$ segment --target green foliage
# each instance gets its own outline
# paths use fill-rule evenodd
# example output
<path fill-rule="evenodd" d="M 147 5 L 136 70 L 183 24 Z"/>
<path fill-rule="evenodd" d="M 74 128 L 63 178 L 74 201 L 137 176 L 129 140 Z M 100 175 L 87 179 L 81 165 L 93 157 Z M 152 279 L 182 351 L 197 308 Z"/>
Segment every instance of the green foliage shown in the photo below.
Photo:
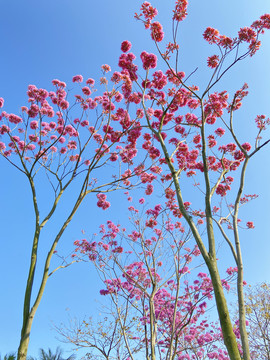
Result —
<path fill-rule="evenodd" d="M 16 353 L 14 352 L 7 354 L 3 357 L 3 360 L 16 360 Z M 2 360 L 1 354 L 0 356 L 0 360 Z"/>
<path fill-rule="evenodd" d="M 59 347 L 57 347 L 55 353 L 49 348 L 47 352 L 42 348 L 40 348 L 39 353 L 39 358 L 37 359 L 33 357 L 28 357 L 27 360 L 75 360 L 75 355 L 72 355 L 67 358 L 63 356 L 63 350 Z M 7 359 L 10 360 L 14 360 L 12 359 Z"/>

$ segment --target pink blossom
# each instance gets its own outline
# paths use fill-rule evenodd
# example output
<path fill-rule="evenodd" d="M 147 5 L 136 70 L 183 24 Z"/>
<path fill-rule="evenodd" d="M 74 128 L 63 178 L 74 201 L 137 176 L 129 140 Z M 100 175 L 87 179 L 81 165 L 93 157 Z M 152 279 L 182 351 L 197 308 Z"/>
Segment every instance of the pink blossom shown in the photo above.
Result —
<path fill-rule="evenodd" d="M 219 40 L 219 45 L 226 49 L 229 48 L 227 49 L 232 49 L 232 48 L 236 41 L 236 39 L 233 39 L 224 35 L 220 35 Z"/>
<path fill-rule="evenodd" d="M 107 198 L 106 194 L 100 193 L 101 194 L 97 194 L 98 202 L 97 201 L 97 206 L 103 209 L 104 210 L 106 210 L 109 206 L 110 208 L 110 204 L 107 200 L 106 202 L 106 196 Z"/>
<path fill-rule="evenodd" d="M 32 150 L 32 151 L 37 147 L 33 144 L 28 144 L 27 146 L 27 150 Z"/>
<path fill-rule="evenodd" d="M 254 229 L 255 228 L 254 223 L 250 221 L 251 222 L 247 222 L 246 225 L 248 229 Z"/>
<path fill-rule="evenodd" d="M 193 137 L 193 141 L 195 144 L 199 144 L 201 140 L 201 136 L 202 135 L 198 134 Z"/>
<path fill-rule="evenodd" d="M 203 34 L 204 39 L 210 44 L 218 43 L 219 39 L 219 31 L 213 28 L 209 27 L 208 27 Z"/>
<path fill-rule="evenodd" d="M 60 150 L 61 155 L 62 154 L 65 154 L 67 151 L 68 150 L 64 147 L 63 146 Z"/>
<path fill-rule="evenodd" d="M 75 161 L 73 162 L 77 161 L 75 162 L 80 161 L 81 161 L 81 159 L 79 155 L 80 154 L 75 154 L 77 155 L 70 155 L 69 157 L 70 161 Z"/>
<path fill-rule="evenodd" d="M 81 123 L 81 125 L 82 127 L 89 126 L 89 121 L 87 120 L 83 120 Z"/>
<path fill-rule="evenodd" d="M 83 82 L 83 76 L 81 75 L 77 75 L 72 78 L 72 82 L 76 82 L 80 83 Z"/>
<path fill-rule="evenodd" d="M 114 72 L 111 78 L 111 81 L 117 84 L 121 81 L 122 77 L 122 74 L 121 73 L 116 71 L 117 72 Z"/>
<path fill-rule="evenodd" d="M 61 100 L 63 101 L 60 101 L 59 107 L 60 106 L 62 110 L 66 110 L 69 106 L 69 102 L 65 100 Z"/>
<path fill-rule="evenodd" d="M 161 42 L 163 40 L 164 36 L 164 34 L 162 26 L 159 22 L 153 22 L 151 25 L 151 36 L 153 40 L 157 42 Z"/>
<path fill-rule="evenodd" d="M 216 121 L 216 116 L 212 115 L 208 115 L 210 116 L 207 116 L 206 121 L 206 123 L 211 125 L 215 123 Z"/>
<path fill-rule="evenodd" d="M 269 125 L 270 123 L 270 118 L 266 119 L 266 116 L 264 115 L 257 115 L 257 116 L 255 120 L 256 123 L 258 128 L 262 130 L 265 130 L 266 129 L 266 125 Z"/>
<path fill-rule="evenodd" d="M 29 136 L 29 140 L 34 142 L 38 142 L 39 141 L 39 137 L 33 134 L 30 134 Z"/>
<path fill-rule="evenodd" d="M 232 275 L 236 272 L 238 272 L 238 268 L 236 267 L 232 268 L 234 267 L 229 267 L 226 271 L 227 274 L 231 276 Z"/>
<path fill-rule="evenodd" d="M 4 104 L 4 99 L 2 98 L 0 98 L 0 108 L 2 108 Z"/>
<path fill-rule="evenodd" d="M 11 130 L 7 125 L 3 124 L 0 128 L 0 134 L 3 135 L 6 133 L 10 132 Z"/>
<path fill-rule="evenodd" d="M 71 136 L 76 136 L 78 135 L 76 130 L 75 129 L 72 125 L 68 125 L 65 127 L 65 131 Z"/>
<path fill-rule="evenodd" d="M 67 147 L 69 148 L 67 149 L 77 149 L 77 144 L 75 140 L 70 140 L 68 143 Z"/>
<path fill-rule="evenodd" d="M 126 40 L 127 41 L 123 41 L 121 45 L 121 51 L 125 53 L 129 51 L 131 48 L 131 44 L 130 42 Z"/>
<path fill-rule="evenodd" d="M 39 108 L 37 104 L 31 104 L 31 105 L 28 111 L 28 114 L 30 118 L 34 118 L 38 115 L 39 111 Z"/>
<path fill-rule="evenodd" d="M 218 127 L 215 131 L 215 134 L 221 137 L 222 136 L 225 134 L 225 130 L 224 129 L 219 127 L 219 129 Z"/>
<path fill-rule="evenodd" d="M 18 124 L 22 122 L 22 118 L 14 114 L 11 114 L 8 116 L 9 122 L 16 124 Z"/>
<path fill-rule="evenodd" d="M 117 161 L 118 157 L 119 156 L 115 153 L 112 153 L 110 157 L 110 161 L 114 162 Z"/>
<path fill-rule="evenodd" d="M 52 83 L 54 86 L 58 86 L 60 83 L 60 81 L 58 79 L 54 79 L 53 81 L 52 79 Z"/>
<path fill-rule="evenodd" d="M 242 161 L 244 158 L 244 153 L 241 151 L 238 150 L 234 152 L 234 159 L 237 160 L 238 160 Z"/>
<path fill-rule="evenodd" d="M 250 144 L 246 142 L 247 143 L 242 144 L 243 149 L 247 151 L 247 152 L 251 150 L 251 145 Z"/>
<path fill-rule="evenodd" d="M 19 142 L 20 140 L 21 139 L 17 136 L 12 136 L 11 139 L 15 142 Z"/>
<path fill-rule="evenodd" d="M 196 175 L 196 172 L 192 170 L 189 171 L 185 174 L 189 177 L 194 176 L 192 175 Z"/>
<path fill-rule="evenodd" d="M 87 99 L 92 101 L 88 101 L 89 105 L 90 110 L 91 109 L 95 109 L 97 106 L 97 105 L 96 101 L 94 101 L 90 99 Z"/>
<path fill-rule="evenodd" d="M 186 266 L 183 267 L 183 268 L 179 270 L 179 274 L 183 274 L 190 273 L 189 268 Z"/>
<path fill-rule="evenodd" d="M 143 63 L 143 68 L 146 70 L 150 68 L 155 68 L 157 65 L 157 58 L 155 54 L 150 54 L 145 51 L 143 51 L 140 56 Z"/>
<path fill-rule="evenodd" d="M 138 68 L 133 62 L 136 58 L 136 56 L 132 53 L 124 54 L 126 53 L 124 53 L 120 55 L 118 65 L 123 69 L 121 73 L 120 79 L 119 80 L 119 76 L 118 72 L 115 72 L 113 76 L 113 81 L 117 83 L 121 79 L 122 79 L 126 84 L 129 78 L 132 81 L 139 79 L 136 73 L 138 69 Z"/>
<path fill-rule="evenodd" d="M 212 147 L 216 146 L 217 142 L 214 137 L 213 135 L 209 135 L 208 138 L 208 144 L 209 148 L 214 148 Z"/>
<path fill-rule="evenodd" d="M 216 194 L 221 195 L 222 197 L 226 195 L 227 187 L 225 185 L 221 184 L 219 184 L 216 189 Z"/>
<path fill-rule="evenodd" d="M 21 141 L 18 142 L 18 146 L 19 150 L 23 151 L 25 148 L 25 142 L 21 140 Z"/>
<path fill-rule="evenodd" d="M 82 88 L 82 92 L 87 96 L 90 96 L 91 95 L 91 91 L 89 87 L 86 86 Z"/>
<path fill-rule="evenodd" d="M 152 6 L 149 2 L 146 1 L 142 4 L 141 9 L 145 18 L 145 20 L 151 21 L 158 13 L 157 9 Z"/>
<path fill-rule="evenodd" d="M 238 33 L 239 40 L 242 41 L 250 43 L 253 41 L 251 40 L 256 40 L 257 35 L 255 31 L 252 28 L 248 27 L 243 27 L 245 28 L 241 28 Z"/>
<path fill-rule="evenodd" d="M 173 17 L 174 20 L 179 22 L 184 20 L 186 18 L 187 14 L 187 9 L 188 1 L 186 0 L 177 0 L 175 5 L 175 9 L 173 11 L 174 14 Z"/>
<path fill-rule="evenodd" d="M 119 103 L 119 101 L 120 103 L 123 98 L 123 95 L 119 92 L 117 92 L 114 97 L 115 97 L 115 101 Z"/>
<path fill-rule="evenodd" d="M 123 247 L 119 246 L 120 247 L 117 247 L 111 251 L 114 253 L 123 253 Z"/>
<path fill-rule="evenodd" d="M 9 150 L 4 152 L 4 156 L 8 157 L 11 156 L 12 152 L 12 150 Z"/>
<path fill-rule="evenodd" d="M 55 129 L 57 125 L 56 124 L 55 122 L 50 122 L 49 126 L 51 129 Z"/>
<path fill-rule="evenodd" d="M 108 72 L 111 71 L 111 67 L 109 65 L 105 64 L 101 66 L 101 68 L 104 72 Z"/>
<path fill-rule="evenodd" d="M 95 82 L 95 80 L 91 78 L 89 78 L 86 80 L 86 84 L 91 85 L 89 86 L 94 86 Z"/>
<path fill-rule="evenodd" d="M 65 137 L 61 136 L 59 139 L 59 141 L 62 145 L 66 140 Z"/>
<path fill-rule="evenodd" d="M 208 57 L 207 63 L 208 67 L 212 68 L 216 68 L 219 64 L 219 57 L 218 55 L 214 55 L 210 57 Z"/>
<path fill-rule="evenodd" d="M 145 192 L 146 195 L 151 195 L 152 194 L 154 189 L 153 185 L 149 184 L 148 184 L 146 189 Z"/>
<path fill-rule="evenodd" d="M 156 88 L 160 90 L 164 87 L 165 87 L 167 83 L 167 79 L 166 74 L 165 76 L 161 70 L 160 70 L 153 73 L 153 80 L 151 84 Z"/>

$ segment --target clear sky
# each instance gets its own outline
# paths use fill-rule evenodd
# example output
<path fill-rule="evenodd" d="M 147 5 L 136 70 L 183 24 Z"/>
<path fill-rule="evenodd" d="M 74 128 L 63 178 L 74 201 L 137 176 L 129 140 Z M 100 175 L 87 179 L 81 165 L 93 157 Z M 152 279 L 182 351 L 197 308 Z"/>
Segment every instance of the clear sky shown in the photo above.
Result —
<path fill-rule="evenodd" d="M 133 51 L 138 58 L 143 49 L 149 52 L 155 50 L 142 24 L 134 19 L 134 13 L 139 11 L 141 1 L 111 0 L 92 1 L 88 0 L 6 1 L 0 0 L 1 12 L 0 28 L 1 40 L 0 94 L 5 100 L 5 108 L 7 112 L 18 113 L 21 106 L 26 104 L 26 91 L 29 83 L 52 91 L 51 80 L 57 78 L 71 84 L 72 77 L 77 74 L 98 79 L 101 75 L 100 66 L 107 63 L 116 71 L 119 52 L 122 40 L 130 40 L 133 45 Z M 0 159 L 1 174 L 0 178 L 1 200 L 0 231 L 1 252 L 0 273 L 0 354 L 17 350 L 22 318 L 22 301 L 29 261 L 29 253 L 33 232 L 33 212 L 26 180 L 4 160 Z M 201 38 L 206 27 L 210 26 L 229 36 L 234 36 L 240 27 L 248 26 L 261 15 L 270 12 L 269 0 L 229 0 L 225 1 L 207 0 L 191 0 L 188 10 L 189 16 L 181 25 L 179 40 L 181 52 L 180 69 L 190 74 L 198 65 L 200 67 L 193 81 L 203 86 L 209 73 L 205 73 L 205 62 L 207 57 L 216 51 Z M 40 347 L 55 349 L 58 344 L 52 325 L 67 321 L 69 313 L 81 318 L 85 315 L 92 315 L 97 309 L 96 299 L 100 302 L 99 289 L 95 274 L 86 263 L 58 272 L 50 279 L 43 299 L 34 321 L 28 355 L 36 356 Z M 270 221 L 269 162 L 269 146 L 253 160 L 248 171 L 247 193 L 257 193 L 261 196 L 245 210 L 256 225 L 255 230 L 245 233 L 242 242 L 245 265 L 245 277 L 248 282 L 270 281 L 270 267 L 269 263 L 270 239 L 269 225 Z M 248 125 L 258 113 L 270 116 L 270 70 L 270 32 L 263 36 L 261 49 L 254 58 L 249 58 L 235 67 L 223 81 L 222 88 L 232 92 L 238 89 L 246 82 L 250 85 L 250 94 L 238 116 L 247 119 L 247 125 L 239 129 L 244 140 L 252 128 Z M 99 224 L 108 218 L 125 222 L 125 206 L 118 205 L 105 212 L 96 208 L 94 198 L 82 206 L 64 237 L 60 250 L 64 253 L 71 251 L 74 240 L 81 237 L 81 230 L 85 229 L 89 235 L 98 229 Z M 158 20 L 165 25 L 165 31 L 170 31 L 170 19 L 173 0 L 156 0 L 151 3 L 158 8 L 160 16 Z M 40 247 L 41 258 L 46 254 L 46 238 Z M 56 223 L 51 226 L 51 231 L 55 230 Z M 45 201 L 46 193 L 40 197 Z M 71 348 L 63 344 L 65 350 Z"/>

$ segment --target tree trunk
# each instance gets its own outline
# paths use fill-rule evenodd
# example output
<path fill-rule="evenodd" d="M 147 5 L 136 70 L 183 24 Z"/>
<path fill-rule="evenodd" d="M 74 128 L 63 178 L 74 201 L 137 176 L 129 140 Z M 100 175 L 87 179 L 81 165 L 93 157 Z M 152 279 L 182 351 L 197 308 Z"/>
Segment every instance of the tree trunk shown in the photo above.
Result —
<path fill-rule="evenodd" d="M 27 356 L 28 349 L 30 337 L 30 334 L 33 320 L 33 316 L 31 315 L 30 315 L 27 320 L 25 326 L 23 326 L 21 333 L 21 339 L 20 344 L 18 350 L 17 356 L 17 360 L 26 360 Z"/>
<path fill-rule="evenodd" d="M 215 298 L 221 326 L 225 345 L 229 354 L 230 360 L 241 360 L 241 357 L 238 348 L 235 333 L 234 335 L 233 329 L 230 318 L 229 309 L 228 311 L 227 302 L 224 293 L 222 285 L 216 265 L 212 263 L 212 259 L 210 263 L 207 263 L 210 274 L 214 290 Z"/>

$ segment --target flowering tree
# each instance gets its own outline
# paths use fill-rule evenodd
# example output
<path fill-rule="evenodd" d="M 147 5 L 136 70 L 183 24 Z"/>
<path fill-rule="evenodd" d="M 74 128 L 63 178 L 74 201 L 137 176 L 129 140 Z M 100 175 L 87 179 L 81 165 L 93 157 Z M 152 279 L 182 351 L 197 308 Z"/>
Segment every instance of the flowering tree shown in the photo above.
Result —
<path fill-rule="evenodd" d="M 144 73 L 138 74 L 138 67 L 135 63 L 135 55 L 130 52 L 131 46 L 130 41 L 124 41 L 121 46 L 122 54 L 118 60 L 121 71 L 113 74 L 112 79 L 120 84 L 127 104 L 134 103 L 138 105 L 136 113 L 141 120 L 140 124 L 144 130 L 142 147 L 156 164 L 155 177 L 168 184 L 165 191 L 167 206 L 179 218 L 183 217 L 194 238 L 209 271 L 214 291 L 216 303 L 225 344 L 231 359 L 250 359 L 250 355 L 246 325 L 243 286 L 243 264 L 239 234 L 239 207 L 253 199 L 258 195 L 244 193 L 245 176 L 248 163 L 270 140 L 263 141 L 262 136 L 270 121 L 265 115 L 258 115 L 255 120 L 257 130 L 254 134 L 254 142 L 253 149 L 250 143 L 241 141 L 233 125 L 234 114 L 242 105 L 242 101 L 248 94 L 248 85 L 244 84 L 230 99 L 227 91 L 215 91 L 214 88 L 234 65 L 257 52 L 261 44 L 259 38 L 270 25 L 270 14 L 263 15 L 249 27 L 241 28 L 235 38 L 222 35 L 215 29 L 208 27 L 202 36 L 209 44 L 217 46 L 219 53 L 208 57 L 207 64 L 212 71 L 207 86 L 200 91 L 199 86 L 189 85 L 191 74 L 187 78 L 184 72 L 178 69 L 179 46 L 177 42 L 177 30 L 187 15 L 187 0 L 177 0 L 173 12 L 173 29 L 172 40 L 161 48 L 164 37 L 163 27 L 158 21 L 154 21 L 158 11 L 148 1 L 142 4 L 141 13 L 135 15 L 149 31 L 157 49 L 157 55 L 143 51 L 140 56 Z M 221 281 L 216 252 L 216 241 L 222 235 L 230 248 L 237 270 L 237 287 L 239 310 L 239 324 L 242 351 L 239 351 Z M 190 187 L 188 183 L 189 179 L 198 189 L 198 197 L 193 204 L 186 200 Z M 156 70 L 158 57 L 162 60 L 167 69 L 165 73 L 161 70 Z M 199 227 L 205 223 L 206 234 L 200 236 Z M 246 229 L 254 228 L 253 221 L 247 221 Z M 239 181 L 234 181 L 233 174 L 237 174 Z M 151 193 L 154 188 L 150 185 Z"/>
<path fill-rule="evenodd" d="M 207 64 L 211 71 L 208 84 L 201 90 L 190 83 L 190 75 L 186 76 L 178 64 L 179 48 L 177 41 L 177 30 L 187 15 L 187 0 L 177 0 L 173 12 L 173 32 L 171 41 L 163 45 L 164 35 L 162 25 L 156 20 L 157 11 L 148 1 L 142 4 L 141 13 L 135 15 L 149 31 L 157 49 L 156 55 L 143 50 L 140 57 L 143 69 L 140 73 L 129 40 L 122 43 L 119 61 L 120 71 L 115 71 L 108 80 L 109 65 L 103 66 L 104 75 L 100 81 L 106 88 L 101 96 L 91 97 L 92 79 L 82 89 L 83 95 L 76 96 L 76 101 L 82 108 L 82 117 L 73 121 L 70 116 L 72 107 L 67 103 L 64 83 L 55 80 L 56 91 L 49 94 L 44 90 L 29 86 L 30 108 L 22 108 L 25 117 L 3 112 L 1 116 L 1 133 L 7 140 L 0 143 L 1 154 L 8 161 L 27 176 L 32 191 L 36 220 L 36 228 L 25 298 L 24 317 L 19 358 L 25 358 L 32 320 L 43 293 L 48 276 L 50 259 L 62 234 L 84 197 L 90 192 L 98 192 L 98 206 L 105 210 L 109 205 L 103 192 L 116 188 L 121 181 L 122 186 L 131 187 L 129 177 L 134 174 L 146 187 L 145 194 L 151 195 L 158 180 L 165 185 L 165 204 L 177 219 L 183 218 L 183 224 L 192 235 L 208 268 L 212 284 L 223 335 L 230 359 L 241 358 L 226 302 L 216 255 L 216 240 L 221 236 L 226 240 L 237 268 L 237 281 L 239 312 L 239 326 L 244 360 L 250 359 L 245 313 L 243 286 L 243 265 L 239 234 L 239 207 L 257 196 L 243 193 L 247 164 L 270 140 L 263 141 L 262 136 L 270 122 L 265 115 L 258 115 L 255 120 L 257 128 L 253 137 L 254 145 L 240 139 L 233 125 L 234 114 L 241 106 L 243 100 L 248 94 L 246 83 L 230 98 L 226 90 L 220 92 L 221 80 L 235 64 L 249 56 L 254 56 L 261 44 L 259 38 L 265 30 L 270 28 L 270 15 L 263 15 L 249 27 L 241 28 L 235 38 L 222 35 L 215 29 L 208 27 L 202 36 L 209 44 L 217 46 L 218 52 L 207 59 Z M 76 203 L 53 242 L 46 261 L 43 278 L 38 295 L 31 309 L 30 304 L 40 232 L 53 214 L 64 191 L 80 175 L 83 180 Z M 38 169 L 46 171 L 55 196 L 50 213 L 40 222 L 36 195 L 35 182 L 39 174 Z M 92 173 L 108 162 L 117 160 L 117 156 L 127 166 L 117 176 L 103 183 L 98 183 Z M 100 104 L 101 110 L 94 123 L 87 124 L 84 115 Z M 56 122 L 47 123 L 42 119 L 53 115 L 48 99 L 58 108 Z M 191 205 L 190 193 L 193 184 L 199 193 Z M 137 144 L 141 145 L 138 164 L 134 168 L 133 161 L 137 153 Z M 162 61 L 166 69 L 156 70 L 158 58 Z M 86 136 L 77 136 L 79 131 L 84 128 L 88 131 Z M 251 229 L 255 226 L 249 220 L 245 228 Z M 62 147 L 61 143 L 66 136 L 68 145 Z M 91 144 L 95 144 L 91 153 L 87 149 Z M 78 76 L 73 80 L 79 82 L 83 79 Z M 233 174 L 237 174 L 238 181 L 234 180 Z"/>
<path fill-rule="evenodd" d="M 64 336 L 65 340 L 74 344 L 78 347 L 86 348 L 92 351 L 88 354 L 88 358 L 118 359 L 140 359 L 142 356 L 148 360 L 163 359 L 229 359 L 226 352 L 217 345 L 222 339 L 221 329 L 208 322 L 205 316 L 208 301 L 212 299 L 213 287 L 210 278 L 204 272 L 199 272 L 195 276 L 195 271 L 201 266 L 198 260 L 200 253 L 197 245 L 193 243 L 192 248 L 188 247 L 192 235 L 190 229 L 186 232 L 181 223 L 170 216 L 170 212 L 159 204 L 152 208 L 148 209 L 145 217 L 132 206 L 129 208 L 133 227 L 128 231 L 108 220 L 107 226 L 102 225 L 97 240 L 89 242 L 85 239 L 76 242 L 75 257 L 86 256 L 95 266 L 105 287 L 99 294 L 110 297 L 111 307 L 106 318 L 95 326 L 91 320 L 65 327 L 58 327 L 57 331 Z M 234 276 L 234 271 L 228 269 L 227 279 L 222 280 L 222 286 L 229 290 L 229 282 Z M 197 261 L 192 260 L 197 257 Z"/>
<path fill-rule="evenodd" d="M 18 170 L 25 175 L 30 185 L 35 216 L 35 228 L 23 309 L 23 321 L 20 344 L 18 351 L 18 359 L 26 359 L 27 352 L 32 324 L 36 311 L 43 295 L 48 278 L 55 270 L 50 272 L 50 264 L 57 245 L 65 230 L 84 199 L 89 193 L 96 193 L 98 207 L 106 209 L 110 206 L 105 193 L 121 188 L 130 188 L 130 184 L 127 180 L 132 174 L 130 168 L 132 164 L 132 160 L 136 155 L 135 146 L 139 133 L 135 120 L 131 121 L 127 112 L 123 109 L 116 114 L 112 114 L 116 104 L 124 98 L 118 91 L 105 91 L 102 96 L 95 96 L 94 80 L 89 78 L 84 85 L 82 75 L 73 76 L 73 82 L 82 85 L 71 106 L 67 100 L 66 84 L 58 80 L 52 81 L 56 91 L 49 92 L 44 89 L 39 89 L 33 85 L 29 85 L 27 94 L 30 107 L 23 106 L 21 116 L 3 111 L 0 117 L 0 133 L 2 138 L 0 144 L 0 153 L 2 157 Z M 33 297 L 32 292 L 38 257 L 38 245 L 46 224 L 55 214 L 58 204 L 72 183 L 76 183 L 77 192 L 75 200 L 70 206 L 70 212 L 59 228 L 57 234 L 52 238 L 44 264 L 43 274 L 37 295 Z M 37 184 L 42 180 L 42 173 L 46 175 L 52 190 L 50 209 L 44 217 L 40 217 L 40 206 L 44 212 L 37 190 Z M 114 172 L 102 173 L 102 182 L 100 178 L 100 169 L 118 162 L 118 167 L 112 167 Z M 102 68 L 104 74 L 110 69 L 105 64 Z M 117 122 L 113 130 L 110 125 L 112 121 Z M 0 97 L 0 107 L 4 106 L 4 100 Z M 74 117 L 74 111 L 79 109 L 78 117 Z M 103 76 L 100 82 L 106 86 L 106 82 Z M 46 206 L 48 206 L 50 199 L 49 195 L 46 199 Z M 119 145 L 125 138 L 125 147 Z"/>
<path fill-rule="evenodd" d="M 269 284 L 264 283 L 253 286 L 249 286 L 245 294 L 246 317 L 248 324 L 248 329 L 250 342 L 251 356 L 252 359 L 270 359 L 270 301 Z"/>

